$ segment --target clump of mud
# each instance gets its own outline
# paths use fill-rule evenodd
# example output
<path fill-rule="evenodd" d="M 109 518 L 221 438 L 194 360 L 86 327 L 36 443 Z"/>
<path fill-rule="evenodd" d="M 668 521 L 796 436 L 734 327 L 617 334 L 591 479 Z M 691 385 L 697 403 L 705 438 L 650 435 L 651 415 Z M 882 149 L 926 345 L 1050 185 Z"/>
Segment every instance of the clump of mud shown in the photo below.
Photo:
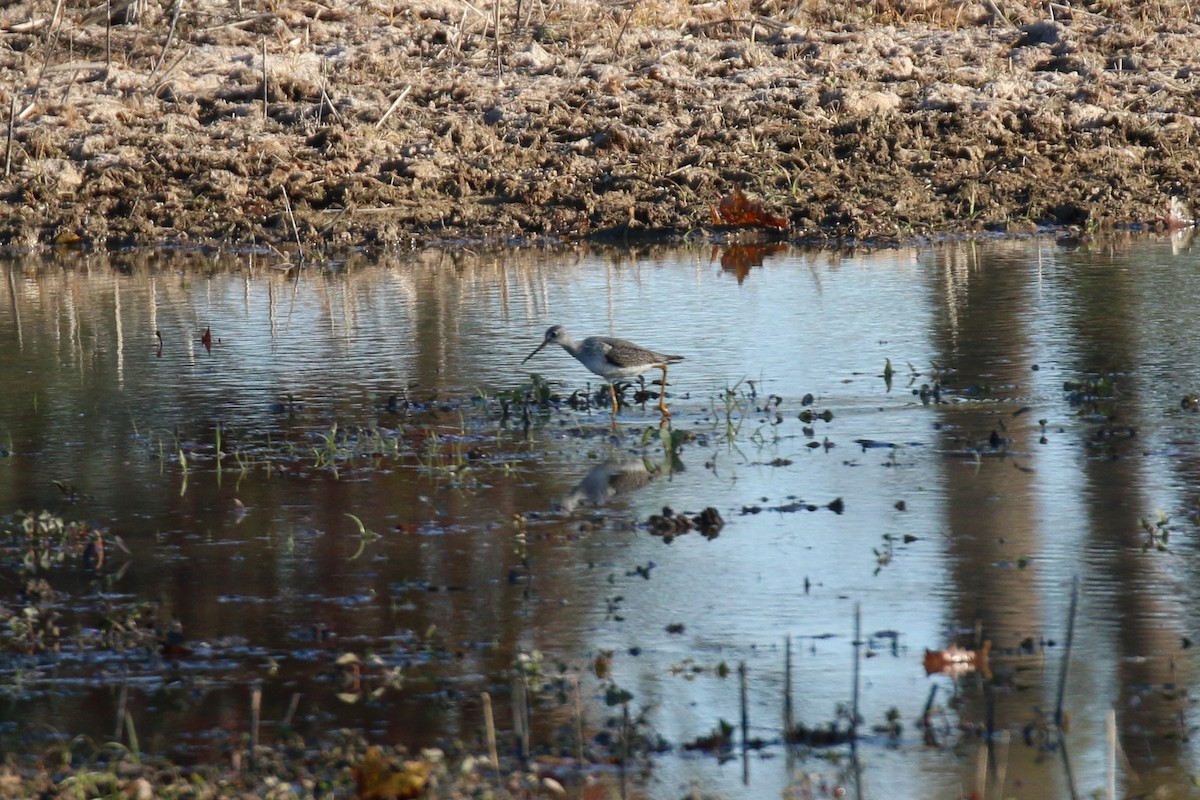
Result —
<path fill-rule="evenodd" d="M 459 0 L 255 1 L 200 4 L 151 0 L 90 4 L 33 0 L 0 9 L 0 118 L 5 119 L 0 242 L 14 248 L 81 243 L 101 246 L 194 242 L 303 248 L 307 254 L 350 246 L 419 244 L 460 239 L 502 241 L 681 234 L 712 225 L 714 206 L 738 188 L 787 221 L 781 239 L 906 238 L 979 230 L 1027 231 L 1045 223 L 1095 229 L 1128 223 L 1167 224 L 1172 206 L 1185 218 L 1195 180 L 1200 80 L 1193 53 L 1200 30 L 1183 5 L 1097 3 L 1086 12 L 1058 4 L 867 2 L 849 10 L 817 0 L 736 0 L 696 3 L 679 0 L 504 0 L 482 5 Z"/>

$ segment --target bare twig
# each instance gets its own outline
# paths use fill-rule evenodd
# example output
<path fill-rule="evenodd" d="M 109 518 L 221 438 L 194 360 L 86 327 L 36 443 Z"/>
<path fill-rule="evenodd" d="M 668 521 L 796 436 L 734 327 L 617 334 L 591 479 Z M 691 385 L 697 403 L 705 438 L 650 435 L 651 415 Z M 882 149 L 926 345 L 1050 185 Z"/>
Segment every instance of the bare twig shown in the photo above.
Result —
<path fill-rule="evenodd" d="M 72 89 L 81 70 L 80 68 L 76 68 L 72 73 L 70 80 L 68 82 L 67 86 L 64 90 L 60 104 L 65 106 L 67 102 L 71 89 Z"/>
<path fill-rule="evenodd" d="M 190 53 L 190 47 L 186 47 L 183 51 L 158 77 L 157 81 L 152 88 L 152 94 L 157 95 L 158 91 L 165 85 L 169 77 L 174 71 Z"/>
<path fill-rule="evenodd" d="M 413 86 L 410 84 L 403 89 L 375 125 L 377 129 L 382 127 L 385 122 L 409 93 Z"/>
<path fill-rule="evenodd" d="M 985 0 L 985 5 L 992 13 L 996 17 L 1003 21 L 1009 28 L 1015 28 L 1018 26 L 1004 14 L 994 0 Z"/>
<path fill-rule="evenodd" d="M 165 61 L 169 47 L 175 33 L 183 2 L 183 0 L 175 0 L 171 20 L 166 39 L 159 57 L 151 71 L 151 78 L 160 69 Z"/>

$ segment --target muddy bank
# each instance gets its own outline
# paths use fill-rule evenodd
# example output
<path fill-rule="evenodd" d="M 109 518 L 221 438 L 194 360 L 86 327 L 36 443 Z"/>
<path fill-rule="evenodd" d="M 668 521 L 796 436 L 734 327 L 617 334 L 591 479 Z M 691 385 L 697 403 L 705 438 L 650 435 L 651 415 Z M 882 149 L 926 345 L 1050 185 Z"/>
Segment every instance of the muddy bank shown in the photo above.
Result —
<path fill-rule="evenodd" d="M 104 246 L 194 242 L 303 248 L 308 256 L 357 245 L 399 245 L 456 239 L 514 241 L 692 232 L 713 227 L 713 206 L 739 187 L 787 221 L 783 239 L 904 238 L 982 230 L 1027 231 L 1045 223 L 1094 230 L 1126 224 L 1164 225 L 1173 205 L 1183 217 L 1196 186 L 1200 77 L 1194 48 L 1200 32 L 1184 10 L 1158 4 L 1084 11 L 1006 3 L 907 6 L 869 3 L 849 12 L 810 2 L 607 2 L 508 0 L 486 7 L 462 0 L 182 3 L 134 2 L 89 7 L 36 0 L 0 11 L 0 114 L 6 121 L 0 242 L 19 249 L 54 243 Z"/>

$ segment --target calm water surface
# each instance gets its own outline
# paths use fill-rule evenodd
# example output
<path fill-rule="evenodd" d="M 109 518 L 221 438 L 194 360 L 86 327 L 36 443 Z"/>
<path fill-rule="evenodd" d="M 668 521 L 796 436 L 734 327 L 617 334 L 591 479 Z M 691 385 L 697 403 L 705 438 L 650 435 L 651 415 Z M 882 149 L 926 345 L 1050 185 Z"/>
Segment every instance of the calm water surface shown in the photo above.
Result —
<path fill-rule="evenodd" d="M 719 249 L 443 252 L 288 273 L 249 256 L 131 255 L 8 262 L 0 326 L 0 513 L 42 509 L 104 527 L 130 551 L 112 549 L 101 580 L 72 559 L 49 576 L 64 629 L 80 632 L 102 625 L 96 607 L 150 603 L 160 627 L 179 626 L 195 654 L 177 665 L 145 652 L 0 658 L 0 746 L 13 751 L 52 733 L 110 738 L 123 685 L 145 749 L 196 757 L 248 726 L 248 685 L 262 681 L 265 720 L 282 720 L 297 694 L 296 720 L 310 731 L 348 725 L 409 746 L 480 737 L 479 691 L 498 687 L 517 653 L 539 651 L 580 676 L 593 724 L 608 714 L 593 659 L 611 651 L 611 678 L 672 748 L 655 766 L 647 796 L 680 798 L 693 784 L 718 797 L 781 797 L 826 782 L 867 798 L 953 798 L 974 788 L 989 712 L 1000 743 L 992 752 L 993 796 L 1040 799 L 1106 790 L 1106 717 L 1115 710 L 1118 791 L 1189 797 L 1198 764 L 1190 686 L 1196 671 L 1196 527 L 1200 504 L 1200 417 L 1180 401 L 1200 388 L 1194 320 L 1200 317 L 1200 259 L 1187 240 L 1137 238 L 1083 246 L 1044 240 L 968 243 L 850 255 L 783 249 L 757 254 Z M 557 348 L 521 364 L 553 322 L 579 335 L 618 335 L 687 359 L 670 372 L 671 429 L 692 435 L 672 458 L 665 454 L 653 405 L 624 409 L 614 430 L 604 409 L 532 408 L 528 428 L 509 398 L 539 372 L 562 398 L 601 384 Z M 789 636 L 796 719 L 812 727 L 832 722 L 853 691 L 855 610 L 861 615 L 860 710 L 863 737 L 856 764 L 845 749 L 787 754 L 779 742 Z M 746 664 L 750 736 L 766 741 L 747 766 L 682 748 L 740 714 L 737 665 Z M 407 680 L 369 703 L 339 701 L 338 655 L 373 651 Z M 981 637 L 992 641 L 994 681 L 925 674 L 923 654 Z M 665 543 L 642 524 L 665 506 L 691 513 L 714 506 L 727 523 L 716 539 L 690 533 Z M 1071 718 L 1065 751 L 1038 746 L 1058 696 L 1074 579 L 1079 599 L 1064 705 Z M 0 607 L 22 607 L 15 563 L 0 570 Z M 1143 519 L 1168 531 L 1167 550 L 1147 550 Z M 935 743 L 916 727 L 934 688 Z M 897 741 L 874 731 L 894 708 L 904 729 Z M 622 466 L 635 479 L 594 491 Z M 832 412 L 832 420 L 801 421 L 804 409 Z M 916 390 L 941 383 L 941 396 L 923 401 Z M 364 541 L 350 513 L 379 535 Z"/>

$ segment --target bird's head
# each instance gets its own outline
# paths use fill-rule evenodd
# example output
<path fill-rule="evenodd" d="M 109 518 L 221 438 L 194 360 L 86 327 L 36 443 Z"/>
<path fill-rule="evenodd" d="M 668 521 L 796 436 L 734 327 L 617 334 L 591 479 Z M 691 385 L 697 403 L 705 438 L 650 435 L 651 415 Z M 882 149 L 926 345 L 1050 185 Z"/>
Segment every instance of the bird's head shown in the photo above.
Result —
<path fill-rule="evenodd" d="M 560 325 L 554 325 L 547 329 L 543 340 L 534 351 L 524 358 L 522 363 L 526 362 L 535 355 L 548 344 L 553 343 L 560 343 L 569 337 L 564 327 Z"/>

